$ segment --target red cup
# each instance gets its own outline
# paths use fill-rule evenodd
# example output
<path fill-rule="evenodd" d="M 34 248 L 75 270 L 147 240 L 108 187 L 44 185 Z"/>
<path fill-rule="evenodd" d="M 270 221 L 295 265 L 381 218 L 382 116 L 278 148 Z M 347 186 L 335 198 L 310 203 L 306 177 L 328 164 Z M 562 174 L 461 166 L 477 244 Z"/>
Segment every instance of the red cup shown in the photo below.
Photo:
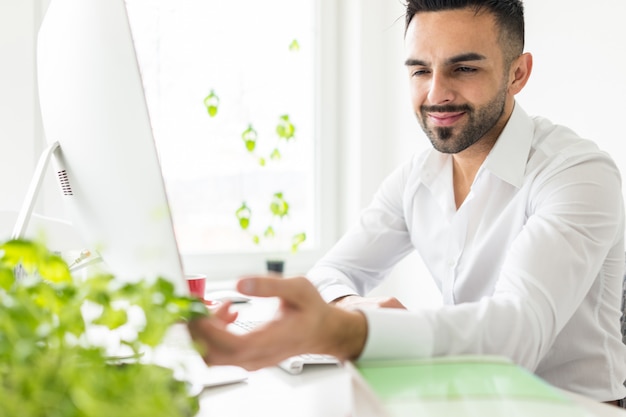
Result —
<path fill-rule="evenodd" d="M 185 277 L 187 281 L 189 289 L 191 295 L 199 298 L 204 300 L 205 295 L 206 283 L 206 275 L 200 274 L 186 274 Z"/>

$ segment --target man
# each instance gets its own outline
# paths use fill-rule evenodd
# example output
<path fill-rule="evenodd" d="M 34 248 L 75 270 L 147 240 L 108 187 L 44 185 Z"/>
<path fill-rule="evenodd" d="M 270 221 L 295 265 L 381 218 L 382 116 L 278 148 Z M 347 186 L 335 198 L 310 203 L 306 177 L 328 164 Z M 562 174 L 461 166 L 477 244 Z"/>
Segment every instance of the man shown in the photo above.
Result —
<path fill-rule="evenodd" d="M 237 289 L 249 295 L 282 297 L 278 317 L 259 330 L 240 337 L 229 333 L 224 327 L 237 316 L 224 307 L 212 319 L 190 324 L 193 336 L 207 345 L 206 361 L 215 364 L 237 364 L 253 370 L 299 353 L 328 353 L 343 359 L 424 357 L 463 354 L 501 354 L 559 387 L 604 402 L 626 397 L 626 348 L 622 343 L 619 329 L 621 286 L 624 269 L 624 214 L 620 175 L 613 161 L 592 143 L 579 138 L 571 131 L 541 118 L 529 118 L 513 98 L 525 86 L 532 69 L 532 55 L 523 52 L 524 38 L 523 6 L 519 0 L 412 0 L 407 3 L 405 45 L 413 108 L 434 149 L 413 158 L 387 178 L 360 220 L 306 276 L 284 280 L 256 277 L 241 279 Z M 407 312 L 397 299 L 369 299 L 360 297 L 378 284 L 401 258 L 416 249 L 443 293 L 443 308 Z"/>

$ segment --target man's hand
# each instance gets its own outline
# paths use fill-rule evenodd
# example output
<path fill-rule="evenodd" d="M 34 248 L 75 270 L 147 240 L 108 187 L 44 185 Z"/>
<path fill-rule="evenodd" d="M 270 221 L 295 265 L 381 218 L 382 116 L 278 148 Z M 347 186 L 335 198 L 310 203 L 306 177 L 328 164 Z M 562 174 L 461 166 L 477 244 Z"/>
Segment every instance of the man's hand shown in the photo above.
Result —
<path fill-rule="evenodd" d="M 407 309 L 396 297 L 363 297 L 355 295 L 349 295 L 336 299 L 330 303 L 344 309 L 352 310 L 356 309 L 377 308 L 392 308 Z"/>
<path fill-rule="evenodd" d="M 229 303 L 217 309 L 211 317 L 194 320 L 189 325 L 191 336 L 200 346 L 201 352 L 206 363 L 216 365 L 236 365 L 252 370 L 275 364 L 291 356 L 304 353 L 321 353 L 333 355 L 341 360 L 353 359 L 359 356 L 364 347 L 367 336 L 367 323 L 363 314 L 357 311 L 350 311 L 334 307 L 324 302 L 317 290 L 305 277 L 287 278 L 252 277 L 240 280 L 236 289 L 243 294 L 258 297 L 280 297 L 280 304 L 276 318 L 244 335 L 236 335 L 226 329 L 227 324 L 236 319 L 236 313 L 229 312 Z"/>

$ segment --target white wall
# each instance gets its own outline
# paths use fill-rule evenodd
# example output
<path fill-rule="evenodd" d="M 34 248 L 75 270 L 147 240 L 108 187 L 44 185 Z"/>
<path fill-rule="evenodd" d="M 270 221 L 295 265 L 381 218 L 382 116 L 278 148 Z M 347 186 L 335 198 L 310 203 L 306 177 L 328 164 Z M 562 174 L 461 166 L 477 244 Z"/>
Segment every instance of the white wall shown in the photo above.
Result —
<path fill-rule="evenodd" d="M 33 139 L 36 135 L 35 106 L 36 95 L 33 82 L 34 72 L 34 33 L 35 7 L 31 2 L 0 0 L 0 55 L 2 59 L 0 70 L 0 182 L 2 186 L 2 197 L 0 201 L 0 209 L 14 209 L 19 207 L 29 180 L 28 175 L 33 170 L 35 144 Z"/>
<path fill-rule="evenodd" d="M 9 222 L 11 228 L 16 212 L 20 209 L 34 170 L 44 146 L 36 87 L 35 55 L 36 34 L 49 0 L 0 0 L 0 54 L 2 61 L 0 68 L 0 183 L 2 194 L 0 201 L 0 232 L 4 232 Z M 45 179 L 43 193 L 37 201 L 36 209 L 47 214 L 59 217 L 64 216 L 56 185 L 52 176 L 48 175 Z"/>

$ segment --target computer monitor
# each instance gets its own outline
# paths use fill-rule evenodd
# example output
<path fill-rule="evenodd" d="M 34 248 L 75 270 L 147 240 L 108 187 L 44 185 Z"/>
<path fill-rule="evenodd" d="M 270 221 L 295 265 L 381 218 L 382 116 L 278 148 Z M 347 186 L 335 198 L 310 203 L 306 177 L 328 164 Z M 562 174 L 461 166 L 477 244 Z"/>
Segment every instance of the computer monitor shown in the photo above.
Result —
<path fill-rule="evenodd" d="M 54 170 L 59 179 L 69 218 L 91 250 L 99 253 L 108 269 L 120 279 L 134 280 L 164 277 L 172 281 L 180 293 L 188 293 L 159 162 L 124 0 L 52 0 L 39 30 L 37 56 L 39 96 L 45 136 L 49 144 L 59 143 L 53 158 Z"/>

